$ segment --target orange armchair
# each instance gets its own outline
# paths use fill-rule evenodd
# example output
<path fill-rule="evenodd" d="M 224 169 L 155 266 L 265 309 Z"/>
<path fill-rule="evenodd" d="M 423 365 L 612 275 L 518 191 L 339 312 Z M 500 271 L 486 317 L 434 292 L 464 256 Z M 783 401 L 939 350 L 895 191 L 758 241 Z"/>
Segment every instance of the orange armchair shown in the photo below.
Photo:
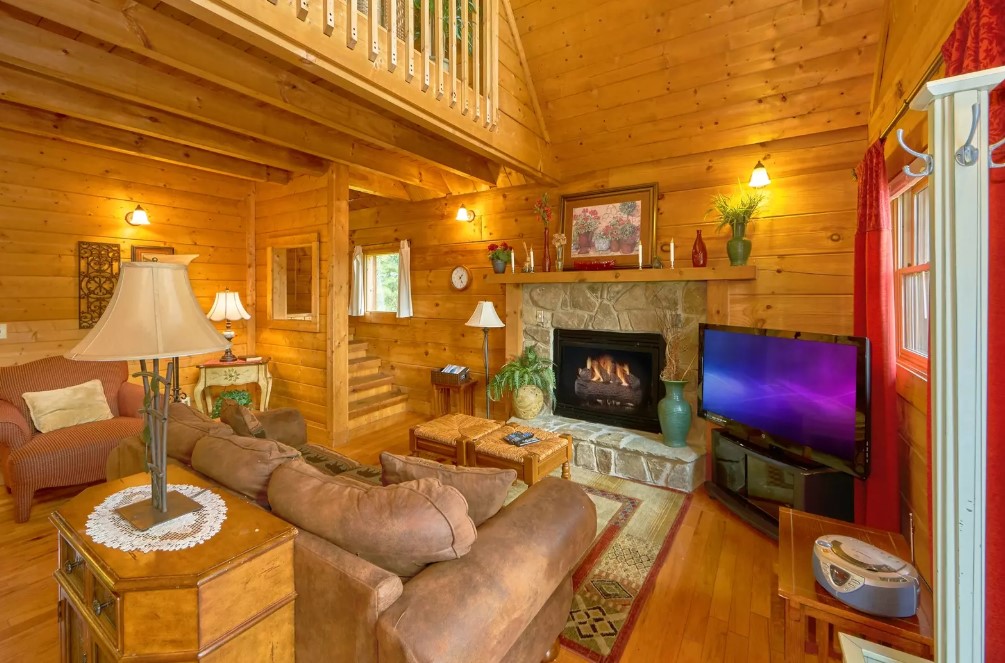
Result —
<path fill-rule="evenodd" d="M 43 488 L 84 484 L 104 479 L 107 456 L 120 440 L 142 432 L 145 423 L 139 412 L 143 402 L 143 387 L 128 382 L 127 362 L 96 362 L 74 361 L 56 356 L 0 369 L 0 470 L 14 499 L 16 522 L 28 520 L 35 491 Z M 78 425 L 42 434 L 34 428 L 27 405 L 22 397 L 22 393 L 58 389 L 83 383 L 95 379 L 101 380 L 113 419 Z"/>

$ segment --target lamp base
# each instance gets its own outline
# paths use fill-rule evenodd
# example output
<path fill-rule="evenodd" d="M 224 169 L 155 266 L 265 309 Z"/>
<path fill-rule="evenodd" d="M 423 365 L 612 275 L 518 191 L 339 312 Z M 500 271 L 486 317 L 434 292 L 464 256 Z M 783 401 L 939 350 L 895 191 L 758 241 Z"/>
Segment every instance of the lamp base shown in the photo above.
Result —
<path fill-rule="evenodd" d="M 220 357 L 219 361 L 228 363 L 238 361 L 238 357 L 233 354 L 231 349 L 232 348 L 228 347 L 225 353 Z"/>
<path fill-rule="evenodd" d="M 116 513 L 138 530 L 145 531 L 156 525 L 169 521 L 181 516 L 200 510 L 202 505 L 182 493 L 170 490 L 167 494 L 167 509 L 163 513 L 153 507 L 152 498 L 140 501 L 117 509 Z"/>

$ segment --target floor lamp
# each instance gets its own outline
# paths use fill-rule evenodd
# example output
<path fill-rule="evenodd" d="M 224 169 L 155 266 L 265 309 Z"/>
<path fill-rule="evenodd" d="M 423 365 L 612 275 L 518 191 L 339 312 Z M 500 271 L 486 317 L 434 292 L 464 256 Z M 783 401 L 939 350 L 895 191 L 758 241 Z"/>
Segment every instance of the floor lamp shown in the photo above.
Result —
<path fill-rule="evenodd" d="M 167 427 L 170 392 L 175 371 L 174 358 L 217 352 L 229 347 L 229 343 L 207 319 L 194 295 L 185 265 L 160 262 L 128 262 L 121 265 L 118 283 L 103 315 L 83 340 L 66 355 L 69 359 L 97 361 L 139 360 L 141 370 L 133 376 L 143 378 L 145 396 L 143 409 L 148 435 L 146 461 L 151 477 L 151 499 L 120 508 L 117 513 L 141 530 L 202 508 L 197 502 L 176 491 L 167 492 Z M 168 360 L 162 376 L 161 359 Z M 152 360 L 152 370 L 148 370 L 147 360 Z"/>
<path fill-rule="evenodd" d="M 479 301 L 470 319 L 466 322 L 466 326 L 482 328 L 484 334 L 483 343 L 485 378 L 485 389 L 486 417 L 490 419 L 489 374 L 488 349 L 488 336 L 490 328 L 502 328 L 506 326 L 499 317 L 491 301 Z"/>

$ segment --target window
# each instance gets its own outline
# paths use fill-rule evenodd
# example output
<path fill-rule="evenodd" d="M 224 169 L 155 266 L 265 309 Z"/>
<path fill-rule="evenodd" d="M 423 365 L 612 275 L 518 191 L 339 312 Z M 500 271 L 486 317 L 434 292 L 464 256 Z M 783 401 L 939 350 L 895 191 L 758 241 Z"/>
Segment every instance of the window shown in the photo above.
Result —
<path fill-rule="evenodd" d="M 387 312 L 396 313 L 398 305 L 398 283 L 399 255 L 397 251 L 383 250 L 379 251 L 365 252 L 365 270 L 366 302 L 367 312 Z"/>
<path fill-rule="evenodd" d="M 895 290 L 898 343 L 898 361 L 903 365 L 927 375 L 929 350 L 930 221 L 930 205 L 927 178 L 918 180 L 901 176 L 891 184 L 891 218 L 894 235 Z"/>

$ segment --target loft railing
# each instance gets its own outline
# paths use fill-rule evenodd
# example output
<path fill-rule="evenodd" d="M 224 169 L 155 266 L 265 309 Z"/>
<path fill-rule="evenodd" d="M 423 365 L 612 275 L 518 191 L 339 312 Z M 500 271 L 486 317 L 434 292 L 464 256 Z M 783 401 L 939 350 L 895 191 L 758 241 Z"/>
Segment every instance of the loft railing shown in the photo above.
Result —
<path fill-rule="evenodd" d="M 448 108 L 488 128 L 494 128 L 498 122 L 499 72 L 498 62 L 499 0 L 293 0 L 297 18 L 308 23 L 312 2 L 323 3 L 323 33 L 333 38 L 340 23 L 345 25 L 346 46 L 352 54 L 367 58 L 373 66 L 383 68 L 400 78 L 402 85 L 413 85 Z M 278 7 L 280 0 L 267 0 Z"/>

